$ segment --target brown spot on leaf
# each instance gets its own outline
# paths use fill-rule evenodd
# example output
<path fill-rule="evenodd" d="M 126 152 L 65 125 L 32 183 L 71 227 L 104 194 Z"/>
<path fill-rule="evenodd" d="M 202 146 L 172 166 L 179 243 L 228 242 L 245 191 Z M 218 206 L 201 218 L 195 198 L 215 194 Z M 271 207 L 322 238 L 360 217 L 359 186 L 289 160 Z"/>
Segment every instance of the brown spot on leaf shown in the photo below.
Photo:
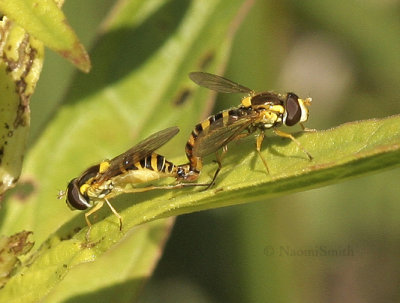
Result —
<path fill-rule="evenodd" d="M 184 104 L 189 98 L 192 93 L 193 92 L 189 89 L 185 88 L 186 89 L 181 90 L 178 94 L 174 99 L 173 103 L 175 106 L 179 106 Z"/>
<path fill-rule="evenodd" d="M 213 51 L 209 51 L 201 58 L 199 64 L 199 68 L 200 70 L 204 70 L 209 67 L 210 64 L 214 61 L 215 57 L 215 52 Z"/>
<path fill-rule="evenodd" d="M 21 182 L 20 182 L 16 188 L 12 190 L 12 194 L 15 199 L 22 203 L 26 202 L 31 195 L 36 191 L 36 186 L 34 181 L 32 180 L 26 180 Z M 15 183 L 19 180 L 17 178 L 13 180 L 13 183 Z"/>

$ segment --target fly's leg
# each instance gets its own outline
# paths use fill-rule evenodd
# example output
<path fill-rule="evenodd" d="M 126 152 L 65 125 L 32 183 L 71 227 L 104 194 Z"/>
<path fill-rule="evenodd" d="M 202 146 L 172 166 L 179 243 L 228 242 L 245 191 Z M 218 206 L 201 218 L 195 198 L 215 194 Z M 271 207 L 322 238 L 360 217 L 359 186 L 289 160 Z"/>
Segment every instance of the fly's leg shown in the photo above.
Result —
<path fill-rule="evenodd" d="M 117 212 L 108 200 L 109 199 L 105 198 L 104 199 L 111 210 L 114 214 L 119 220 L 119 228 L 121 232 L 122 229 L 122 219 L 121 215 Z"/>
<path fill-rule="evenodd" d="M 112 205 L 106 197 L 104 200 L 99 200 L 95 206 L 85 213 L 85 219 L 88 226 L 88 230 L 86 234 L 86 241 L 89 242 L 90 233 L 92 225 L 88 217 L 93 214 L 99 210 L 104 206 L 104 201 L 106 203 L 113 213 L 119 220 L 119 226 L 120 232 L 122 229 L 122 217 Z M 208 187 L 212 184 L 204 183 L 177 183 L 179 184 L 160 186 L 151 186 L 140 188 L 125 189 L 120 193 L 131 193 L 144 192 L 152 190 L 167 189 L 177 189 L 185 187 L 202 186 L 207 186 Z M 113 196 L 118 195 L 118 190 L 114 189 L 113 195 L 108 195 L 109 198 Z"/>
<path fill-rule="evenodd" d="M 257 152 L 261 159 L 265 167 L 268 174 L 270 173 L 269 170 L 267 163 L 267 162 L 261 153 L 261 149 L 262 143 L 264 139 L 265 135 L 263 130 L 262 133 L 261 131 L 257 137 L 256 142 L 256 148 Z"/>
<path fill-rule="evenodd" d="M 220 155 L 217 151 L 216 154 L 216 161 L 218 165 L 218 167 L 215 173 L 211 182 L 207 188 L 204 190 L 207 190 L 216 183 L 215 182 L 215 181 L 218 175 L 222 168 L 222 162 L 223 158 L 227 152 L 228 150 L 228 146 L 226 145 L 222 147 L 222 151 Z M 252 132 L 248 132 L 246 133 L 242 133 L 237 135 L 229 141 L 233 141 L 241 139 L 247 137 Z"/>
<path fill-rule="evenodd" d="M 131 193 L 144 192 L 152 190 L 163 190 L 178 189 L 186 187 L 203 186 L 208 186 L 211 184 L 207 183 L 176 183 L 178 184 L 170 185 L 153 186 L 151 185 L 146 187 L 140 188 L 125 189 L 121 192 L 125 194 L 127 193 Z"/>
<path fill-rule="evenodd" d="M 89 242 L 90 233 L 91 231 L 92 225 L 89 219 L 89 216 L 101 209 L 104 205 L 104 202 L 107 202 L 106 203 L 114 214 L 119 220 L 119 228 L 121 232 L 122 228 L 122 218 L 121 216 L 115 209 L 108 200 L 107 198 L 104 198 L 104 200 L 99 200 L 97 204 L 85 214 L 85 219 L 88 226 L 88 230 L 86 234 L 86 241 Z"/>
<path fill-rule="evenodd" d="M 88 226 L 88 230 L 86 234 L 86 242 L 89 242 L 90 230 L 91 232 L 92 225 L 89 219 L 89 216 L 96 212 L 103 207 L 104 203 L 103 199 L 102 201 L 101 199 L 96 205 L 87 212 L 85 214 L 85 219 Z"/>
<path fill-rule="evenodd" d="M 313 159 L 313 158 L 309 152 L 305 149 L 304 148 L 297 139 L 294 138 L 291 134 L 287 133 L 284 132 L 276 129 L 274 129 L 275 134 L 281 137 L 287 138 L 291 139 L 294 143 L 296 143 L 299 148 L 306 154 L 310 161 Z"/>
<path fill-rule="evenodd" d="M 222 168 L 222 162 L 223 158 L 227 152 L 228 148 L 226 144 L 225 146 L 222 147 L 222 151 L 220 155 L 217 151 L 216 154 L 216 161 L 218 165 L 218 167 L 214 174 L 213 178 L 211 182 L 208 186 L 208 187 L 203 190 L 207 190 L 216 183 L 215 182 L 215 181 L 218 175 Z"/>

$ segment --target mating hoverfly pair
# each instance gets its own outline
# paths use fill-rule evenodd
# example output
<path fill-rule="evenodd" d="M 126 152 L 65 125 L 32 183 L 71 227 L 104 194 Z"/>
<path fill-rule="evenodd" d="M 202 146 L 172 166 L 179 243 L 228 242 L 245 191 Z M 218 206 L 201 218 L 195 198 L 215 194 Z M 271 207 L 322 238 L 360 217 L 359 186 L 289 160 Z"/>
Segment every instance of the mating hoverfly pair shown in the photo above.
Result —
<path fill-rule="evenodd" d="M 272 129 L 276 135 L 291 139 L 307 156 L 310 161 L 312 157 L 292 135 L 277 129 L 281 125 L 291 126 L 299 124 L 305 129 L 302 123 L 308 121 L 308 107 L 311 103 L 311 98 L 301 99 L 294 93 L 289 93 L 282 95 L 271 92 L 265 92 L 257 93 L 246 87 L 222 77 L 208 73 L 194 72 L 188 75 L 196 84 L 221 93 L 246 93 L 239 106 L 215 114 L 196 125 L 190 136 L 185 148 L 186 153 L 189 163 L 181 165 L 175 165 L 167 160 L 162 156 L 153 152 L 175 136 L 179 130 L 176 126 L 157 132 L 139 143 L 124 153 L 110 160 L 106 160 L 89 168 L 78 177 L 71 180 L 68 185 L 66 191 L 61 193 L 59 197 L 66 195 L 66 201 L 71 209 L 85 210 L 90 209 L 85 214 L 85 219 L 88 226 L 87 239 L 91 228 L 89 216 L 97 211 L 106 203 L 119 220 L 120 230 L 122 226 L 122 218 L 108 200 L 122 193 L 142 192 L 157 189 L 173 189 L 191 186 L 204 186 L 208 188 L 215 183 L 216 178 L 222 167 L 222 157 L 226 152 L 228 143 L 258 131 L 256 142 L 256 149 L 268 173 L 268 164 L 260 152 L 265 130 Z M 211 182 L 206 184 L 192 182 L 197 180 L 202 169 L 203 157 L 216 152 L 218 167 Z M 140 184 L 157 180 L 166 177 L 172 177 L 176 179 L 177 183 L 171 185 L 157 186 L 135 187 Z M 222 148 L 222 154 L 217 153 Z"/>

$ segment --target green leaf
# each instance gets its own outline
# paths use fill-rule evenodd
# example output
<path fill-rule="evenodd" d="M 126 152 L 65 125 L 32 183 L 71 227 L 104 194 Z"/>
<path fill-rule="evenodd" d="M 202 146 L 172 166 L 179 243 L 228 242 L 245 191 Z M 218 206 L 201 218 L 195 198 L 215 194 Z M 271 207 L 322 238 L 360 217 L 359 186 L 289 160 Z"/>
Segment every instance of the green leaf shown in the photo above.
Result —
<path fill-rule="evenodd" d="M 41 72 L 43 63 L 44 49 L 42 43 L 38 40 L 26 33 L 27 32 L 4 15 L 0 23 L 0 95 L 0 195 L 4 194 L 7 190 L 13 187 L 17 181 L 20 175 L 25 151 L 25 146 L 30 126 L 30 100 L 35 88 Z"/>
<path fill-rule="evenodd" d="M 79 174 L 90 165 L 103 159 L 112 157 L 132 146 L 140 139 L 164 128 L 176 125 L 185 130 L 175 138 L 174 144 L 162 148 L 162 153 L 171 156 L 181 154 L 191 128 L 204 114 L 211 104 L 203 99 L 209 95 L 207 91 L 200 91 L 187 77 L 188 72 L 203 68 L 215 71 L 226 64 L 233 35 L 239 20 L 236 15 L 242 16 L 245 11 L 241 6 L 243 1 L 231 1 L 228 7 L 224 1 L 151 1 L 125 1 L 114 9 L 104 32 L 93 49 L 93 72 L 89 75 L 79 74 L 73 82 L 65 104 L 55 116 L 27 156 L 24 172 L 24 183 L 15 190 L 22 191 L 24 185 L 27 193 L 24 197 L 10 196 L 1 212 L 2 233 L 7 234 L 24 229 L 33 231 L 36 251 L 17 271 L 4 288 L 0 290 L 0 301 L 15 302 L 28 302 L 48 299 L 50 303 L 60 297 L 76 295 L 89 296 L 93 289 L 107 291 L 117 289 L 122 298 L 138 294 L 132 291 L 148 277 L 160 255 L 160 251 L 169 231 L 170 221 L 155 221 L 143 227 L 131 229 L 132 224 L 124 220 L 123 233 L 103 230 L 104 241 L 88 245 L 75 236 L 76 232 L 86 226 L 83 213 L 71 212 L 64 202 L 56 199 L 58 190 L 64 189 L 68 181 Z M 102 268 L 109 268 L 102 278 L 93 272 L 102 270 L 86 264 L 103 257 Z M 105 214 L 109 215 L 109 209 L 104 208 L 93 218 L 93 222 L 100 222 Z M 126 283 L 121 283 L 121 266 L 132 264 L 126 267 Z M 99 229 L 97 224 L 92 239 L 97 239 Z M 81 281 L 92 281 L 86 288 Z M 89 266 L 90 270 L 80 270 L 84 266 Z M 114 248 L 118 257 L 112 257 Z M 132 200 L 125 206 L 134 204 Z M 146 230 L 141 237 L 141 230 Z"/>
<path fill-rule="evenodd" d="M 16 22 L 30 34 L 43 42 L 49 48 L 57 52 L 70 61 L 80 69 L 85 72 L 90 71 L 90 59 L 85 49 L 78 39 L 76 35 L 69 25 L 63 13 L 58 7 L 54 0 L 44 0 L 40 1 L 30 0 L 16 0 L 10 1 L 4 0 L 0 0 L 0 12 Z M 60 1 L 60 7 L 63 1 Z"/>
<path fill-rule="evenodd" d="M 212 189 L 205 191 L 194 189 L 184 189 L 168 192 L 150 192 L 144 193 L 139 196 L 127 195 L 120 196 L 113 200 L 113 205 L 119 209 L 124 221 L 124 228 L 128 230 L 134 226 L 160 218 L 183 214 L 201 210 L 233 205 L 262 200 L 294 192 L 339 182 L 354 177 L 400 166 L 400 115 L 382 119 L 375 119 L 348 123 L 332 129 L 322 131 L 298 133 L 296 136 L 300 143 L 313 155 L 314 159 L 310 161 L 302 151 L 298 149 L 296 144 L 288 139 L 275 136 L 267 137 L 263 155 L 268 162 L 271 175 L 267 175 L 264 167 L 255 150 L 255 138 L 247 138 L 230 144 L 230 149 L 223 163 L 223 169 L 217 180 L 217 184 Z M 123 233 L 119 233 L 118 219 L 107 209 L 107 218 L 96 225 L 92 231 L 93 239 L 101 239 L 102 244 L 112 240 L 101 237 L 112 229 L 116 237 L 122 237 Z M 208 157 L 199 182 L 206 183 L 210 181 L 216 169 L 216 164 L 212 162 L 213 157 Z M 86 228 L 76 234 L 76 239 L 84 240 Z"/>

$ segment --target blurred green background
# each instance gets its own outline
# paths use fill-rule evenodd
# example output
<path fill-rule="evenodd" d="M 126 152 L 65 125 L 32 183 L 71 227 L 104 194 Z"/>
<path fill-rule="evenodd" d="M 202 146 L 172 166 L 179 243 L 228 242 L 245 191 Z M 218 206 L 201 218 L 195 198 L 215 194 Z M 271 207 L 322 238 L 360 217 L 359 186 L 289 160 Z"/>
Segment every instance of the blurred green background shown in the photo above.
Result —
<path fill-rule="evenodd" d="M 399 301 L 400 269 L 399 263 L 400 249 L 400 198 L 400 170 L 396 169 L 330 186 L 266 201 L 186 215 L 179 217 L 155 274 L 144 288 L 142 302 L 394 302 Z M 314 98 L 307 128 L 326 129 L 348 121 L 382 117 L 400 113 L 400 1 L 381 1 L 267 1 L 256 1 L 237 33 L 225 76 L 256 90 L 293 91 L 301 96 Z M 30 144 L 34 143 L 44 125 L 62 99 L 74 70 L 67 62 L 48 50 L 43 73 L 32 101 L 32 128 Z M 101 20 L 107 15 L 114 1 L 66 1 L 64 10 L 72 26 L 86 46 L 92 43 Z M 233 95 L 220 95 L 217 100 L 213 112 L 237 105 L 240 97 Z M 327 250 L 336 255 L 324 255 Z"/>

